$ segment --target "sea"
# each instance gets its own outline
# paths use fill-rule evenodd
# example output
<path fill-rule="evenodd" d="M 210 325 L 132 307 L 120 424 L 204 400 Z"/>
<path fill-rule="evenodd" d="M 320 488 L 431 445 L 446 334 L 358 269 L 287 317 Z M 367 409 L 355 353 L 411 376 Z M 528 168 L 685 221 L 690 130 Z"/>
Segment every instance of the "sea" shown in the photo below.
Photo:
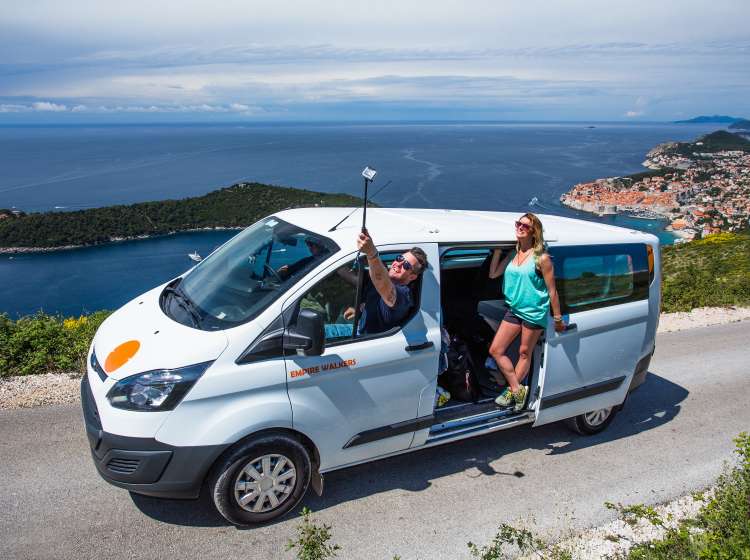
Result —
<path fill-rule="evenodd" d="M 362 195 L 361 171 L 367 164 L 379 171 L 370 193 L 384 187 L 373 200 L 380 206 L 495 210 L 561 215 L 653 232 L 666 244 L 674 242 L 663 221 L 617 216 L 598 217 L 562 207 L 558 197 L 578 182 L 639 172 L 648 149 L 667 141 L 687 141 L 717 129 L 719 125 L 654 123 L 311 123 L 204 125 L 0 126 L 0 207 L 32 212 L 65 211 L 119 204 L 197 196 L 244 180 L 323 191 Z M 192 266 L 188 253 L 206 254 L 238 232 L 210 231 L 185 233 L 93 247 L 34 254 L 0 255 L 0 312 L 15 318 L 40 311 L 68 316 L 119 307 L 139 294 L 178 275 Z"/>

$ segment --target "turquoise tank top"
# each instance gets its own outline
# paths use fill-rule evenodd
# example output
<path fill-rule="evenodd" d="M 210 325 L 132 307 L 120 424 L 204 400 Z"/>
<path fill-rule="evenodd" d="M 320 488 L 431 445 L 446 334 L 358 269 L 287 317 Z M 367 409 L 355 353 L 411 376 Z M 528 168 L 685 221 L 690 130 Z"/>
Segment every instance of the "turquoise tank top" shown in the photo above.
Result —
<path fill-rule="evenodd" d="M 503 291 L 507 305 L 513 313 L 521 319 L 539 326 L 546 327 L 550 304 L 548 291 L 543 277 L 536 272 L 536 255 L 531 255 L 518 267 L 513 262 L 516 255 L 515 250 L 505 270 L 503 281 Z"/>

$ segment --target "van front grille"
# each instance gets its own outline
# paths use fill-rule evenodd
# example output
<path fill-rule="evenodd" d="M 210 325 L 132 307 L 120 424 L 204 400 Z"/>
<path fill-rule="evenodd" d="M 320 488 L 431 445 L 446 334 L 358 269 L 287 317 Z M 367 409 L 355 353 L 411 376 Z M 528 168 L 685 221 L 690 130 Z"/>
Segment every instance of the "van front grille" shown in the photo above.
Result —
<path fill-rule="evenodd" d="M 112 458 L 107 465 L 107 469 L 115 473 L 122 474 L 131 474 L 136 471 L 140 463 L 140 459 L 118 458 Z"/>

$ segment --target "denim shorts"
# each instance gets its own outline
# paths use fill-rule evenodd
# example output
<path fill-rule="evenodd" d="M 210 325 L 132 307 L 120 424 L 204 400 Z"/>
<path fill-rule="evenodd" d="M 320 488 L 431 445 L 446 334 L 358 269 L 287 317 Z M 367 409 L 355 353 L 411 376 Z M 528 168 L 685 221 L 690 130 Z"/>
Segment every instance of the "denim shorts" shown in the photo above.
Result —
<path fill-rule="evenodd" d="M 530 329 L 537 330 L 543 330 L 545 327 L 534 324 L 522 319 L 516 315 L 508 308 L 505 315 L 504 314 L 503 320 L 515 325 L 522 325 Z"/>

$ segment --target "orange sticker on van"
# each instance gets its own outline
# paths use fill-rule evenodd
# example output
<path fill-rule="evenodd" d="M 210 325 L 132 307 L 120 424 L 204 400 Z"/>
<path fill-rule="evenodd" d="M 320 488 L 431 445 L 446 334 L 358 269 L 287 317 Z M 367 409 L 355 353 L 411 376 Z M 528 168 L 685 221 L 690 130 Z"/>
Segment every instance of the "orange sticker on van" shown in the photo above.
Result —
<path fill-rule="evenodd" d="M 113 372 L 129 361 L 138 351 L 140 347 L 140 342 L 136 340 L 131 340 L 117 346 L 112 352 L 110 352 L 105 361 L 104 368 L 108 374 Z"/>

